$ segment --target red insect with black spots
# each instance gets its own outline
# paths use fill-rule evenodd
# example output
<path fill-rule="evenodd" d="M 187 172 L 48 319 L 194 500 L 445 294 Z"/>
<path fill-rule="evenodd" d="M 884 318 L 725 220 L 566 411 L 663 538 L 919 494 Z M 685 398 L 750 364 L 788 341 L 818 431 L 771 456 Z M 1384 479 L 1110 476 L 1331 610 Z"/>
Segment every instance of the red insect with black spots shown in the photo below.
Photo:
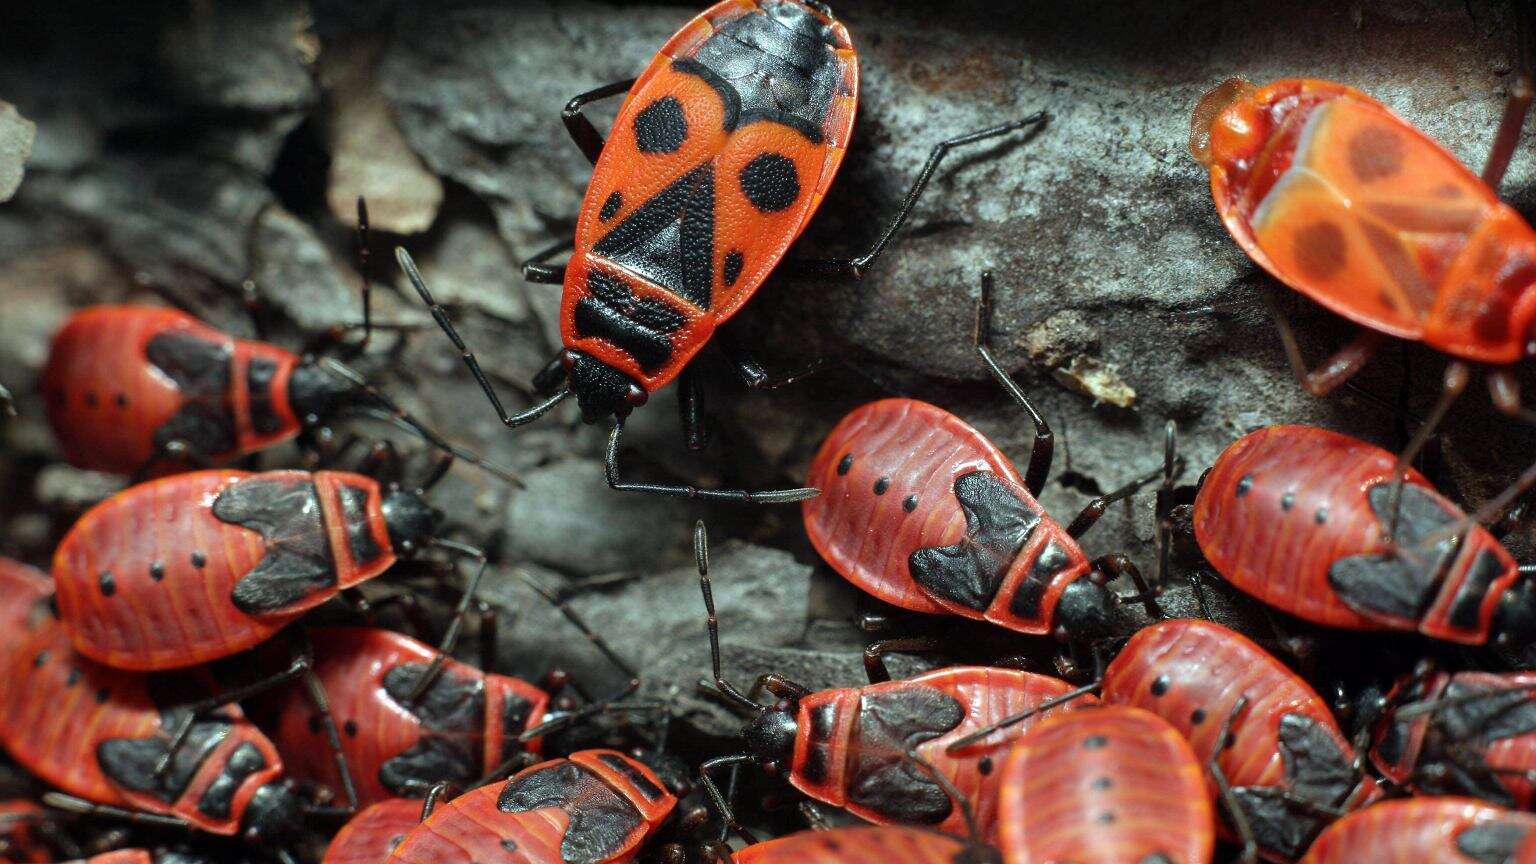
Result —
<path fill-rule="evenodd" d="M 283 765 L 272 743 L 233 704 L 197 718 L 187 706 L 210 693 L 206 675 L 149 676 L 105 668 L 75 653 L 63 628 L 47 625 L 36 630 L 4 660 L 0 673 L 9 684 L 0 702 L 0 744 L 26 770 L 68 794 L 45 796 L 45 801 L 63 809 L 105 814 L 229 835 L 239 833 L 251 842 L 280 845 L 293 835 L 301 814 L 300 803 L 282 777 Z M 188 728 L 179 747 L 172 745 L 184 724 Z M 170 760 L 162 773 L 156 766 L 167 756 Z"/>
<path fill-rule="evenodd" d="M 1065 861 L 1098 862 L 1102 864 L 1210 864 L 1214 849 L 1214 816 L 1202 767 L 1183 734 L 1156 715 L 1134 707 L 1108 706 L 1052 717 L 1019 737 L 1000 769 L 998 840 L 1005 864 L 1048 864 Z"/>
<path fill-rule="evenodd" d="M 733 853 L 731 859 L 737 864 L 864 864 L 869 861 L 884 864 L 988 864 L 996 860 L 996 851 L 950 835 L 919 828 L 900 826 L 854 826 L 799 833 L 751 845 Z"/>
<path fill-rule="evenodd" d="M 56 550 L 53 567 L 60 616 L 79 652 L 111 667 L 138 670 L 162 670 L 204 663 L 256 646 L 309 610 L 342 591 L 381 574 L 401 556 L 435 546 L 479 558 L 481 565 L 467 583 L 465 600 L 472 595 L 486 561 L 482 552 L 434 536 L 440 517 L 417 491 L 385 487 L 367 476 L 343 472 L 203 470 L 132 486 L 92 508 L 78 520 Z"/>
<path fill-rule="evenodd" d="M 989 372 L 1031 418 L 1037 431 L 1025 475 L 978 431 L 942 408 L 907 398 L 884 399 L 856 408 L 829 433 L 811 464 L 807 483 L 823 493 L 802 505 L 806 532 L 823 559 L 852 583 L 884 602 L 916 612 L 961 615 L 1025 633 L 1088 640 L 1108 634 L 1115 597 L 1104 585 L 1107 580 L 1128 573 L 1151 604 L 1151 595 L 1136 566 L 1124 555 L 1112 554 L 1090 560 L 1077 543 L 1113 502 L 1126 498 L 1160 475 L 1151 473 L 1092 501 L 1066 528 L 1047 514 L 1036 499 L 1047 482 L 1053 454 L 1053 432 L 993 356 L 989 347 L 992 276 L 984 273 L 975 337 L 976 349 Z M 1174 470 L 1171 449 L 1163 474 Z"/>
<path fill-rule="evenodd" d="M 0 556 L 0 662 L 12 656 L 29 635 L 41 627 L 51 624 L 54 618 L 49 602 L 54 592 L 53 581 L 42 571 L 16 560 Z M 0 694 L 4 693 L 8 682 L 0 678 Z"/>
<path fill-rule="evenodd" d="M 1474 796 L 1498 805 L 1523 810 L 1530 808 L 1536 796 L 1536 696 L 1536 672 L 1499 673 L 1476 671 L 1445 672 L 1429 671 L 1402 680 L 1385 699 L 1386 708 L 1375 727 L 1371 761 L 1389 782 L 1422 794 Z"/>
<path fill-rule="evenodd" d="M 531 281 L 563 284 L 561 331 L 564 350 L 538 379 L 552 386 L 564 382 L 547 400 L 519 414 L 509 414 L 404 250 L 396 251 L 401 264 L 509 428 L 531 422 L 574 393 L 587 423 L 613 417 L 607 464 L 609 484 L 615 489 L 762 503 L 797 501 L 816 494 L 810 489 L 751 492 L 621 481 L 616 457 L 626 417 L 656 391 L 682 375 L 684 412 L 690 443 L 701 444 L 699 395 L 688 371 L 689 362 L 766 281 L 821 203 L 842 161 L 853 127 L 859 87 L 859 61 L 846 30 L 822 3 L 797 0 L 724 0 L 703 11 L 669 40 L 638 78 L 597 88 L 572 99 L 562 116 L 572 137 L 595 167 L 577 222 L 571 259 L 558 267 L 539 263 L 559 247 L 528 261 L 523 272 Z M 942 158 L 954 148 L 1045 122 L 1039 115 L 951 139 L 936 146 L 897 213 L 868 252 L 850 260 L 816 262 L 817 269 L 830 275 L 861 276 L 902 226 Z M 628 92 L 606 142 L 582 112 L 588 102 Z M 766 385 L 769 376 L 719 332 L 748 386 Z"/>
<path fill-rule="evenodd" d="M 1512 366 L 1536 347 L 1536 233 L 1519 213 L 1499 200 L 1496 192 L 1517 142 L 1533 94 L 1529 78 L 1522 73 L 1512 86 L 1505 112 L 1481 178 L 1417 129 L 1362 92 L 1337 83 L 1314 79 L 1284 79 L 1259 87 L 1234 77 L 1207 93 L 1193 114 L 1191 148 L 1196 159 L 1209 168 L 1215 206 L 1230 234 L 1253 260 L 1280 281 L 1361 326 L 1361 336 L 1312 372 L 1306 371 L 1288 324 L 1280 318 L 1286 351 L 1302 383 L 1314 393 L 1324 394 L 1352 376 L 1390 336 L 1419 342 L 1451 356 L 1441 401 L 1399 463 L 1405 466 L 1467 382 L 1469 363 L 1491 365 L 1488 382 L 1495 405 L 1504 412 L 1525 416 Z"/>
<path fill-rule="evenodd" d="M 297 355 L 269 342 L 236 339 L 176 309 L 150 306 L 94 306 L 75 313 L 55 335 L 41 381 L 50 422 L 70 464 L 87 469 L 140 476 L 190 464 L 204 466 L 263 451 L 342 414 L 371 416 L 393 422 L 456 457 L 484 467 L 504 479 L 516 480 L 510 473 L 451 443 L 404 411 L 349 368 L 332 359 Z"/>
<path fill-rule="evenodd" d="M 1139 707 L 1160 716 L 1186 737 L 1196 755 L 1206 762 L 1211 791 L 1220 798 L 1244 838 L 1251 837 L 1265 857 L 1275 860 L 1295 860 L 1322 826 L 1342 811 L 1365 804 L 1376 792 L 1376 784 L 1356 770 L 1354 749 L 1340 729 L 1324 700 L 1300 677 L 1247 638 L 1219 625 L 1196 618 L 1157 622 L 1134 635 L 1106 669 L 1099 692 L 1104 703 Z"/>
<path fill-rule="evenodd" d="M 578 861 L 587 864 L 629 864 L 667 826 L 678 797 L 643 763 L 612 750 L 585 750 L 524 769 L 505 782 L 483 786 L 430 809 L 425 818 L 393 849 L 388 860 L 394 864 L 471 864 L 492 861 L 514 864 L 561 864 Z"/>
<path fill-rule="evenodd" d="M 1496 538 L 1433 489 L 1424 477 L 1410 468 L 1397 475 L 1398 457 L 1357 439 L 1313 426 L 1272 426 L 1249 434 L 1225 449 L 1203 479 L 1195 501 L 1193 525 L 1198 544 L 1211 565 L 1235 587 L 1283 611 L 1322 625 L 1359 630 L 1401 630 L 1459 643 L 1525 645 L 1536 639 L 1536 587 Z"/>
<path fill-rule="evenodd" d="M 341 741 L 361 807 L 399 796 L 419 798 L 440 783 L 468 784 L 481 777 L 495 776 L 497 768 L 520 754 L 539 752 L 540 738 L 525 739 L 525 734 L 549 720 L 550 694 L 515 677 L 487 672 L 449 658 L 426 689 L 412 699 L 420 680 L 441 656 L 433 648 L 400 633 L 369 627 L 322 627 L 309 631 L 315 655 L 314 674 L 328 694 L 331 712 L 343 730 Z M 336 762 L 313 755 L 327 746 L 322 723 L 302 688 L 289 685 L 253 711 L 286 759 L 292 779 L 326 786 L 335 792 L 343 789 Z"/>
<path fill-rule="evenodd" d="M 717 808 L 743 837 L 752 838 L 737 825 L 709 772 L 740 763 L 756 764 L 770 775 L 780 775 L 803 794 L 873 822 L 917 824 L 968 837 L 972 820 L 981 837 L 990 836 L 997 820 L 997 767 L 1012 741 L 1027 725 L 1009 732 L 977 733 L 1008 715 L 1027 711 L 1039 715 L 1072 692 L 1071 686 L 1056 678 L 1013 669 L 976 666 L 948 667 L 898 681 L 889 680 L 877 644 L 866 653 L 870 685 L 813 692 L 778 675 L 764 675 L 752 690 L 766 689 L 781 700 L 764 706 L 726 681 L 721 674 L 718 630 L 708 573 L 702 522 L 695 531 L 701 583 L 707 609 L 714 682 L 719 692 L 753 718 L 741 733 L 746 752 L 710 760 L 702 766 L 701 777 Z M 1060 706 L 1065 712 L 1095 703 L 1091 696 Z M 955 801 L 956 795 L 968 802 L 973 821 Z"/>
<path fill-rule="evenodd" d="M 350 819 L 335 835 L 327 847 L 321 864 L 384 864 L 394 849 L 422 822 L 422 801 L 399 798 L 388 798 L 365 808 Z"/>
<path fill-rule="evenodd" d="M 1504 864 L 1536 864 L 1536 816 L 1493 806 L 1479 800 L 1453 797 L 1428 797 L 1383 802 L 1346 816 L 1325 829 L 1298 864 L 1353 864 L 1367 860 L 1376 864 L 1481 864 L 1488 861 Z"/>

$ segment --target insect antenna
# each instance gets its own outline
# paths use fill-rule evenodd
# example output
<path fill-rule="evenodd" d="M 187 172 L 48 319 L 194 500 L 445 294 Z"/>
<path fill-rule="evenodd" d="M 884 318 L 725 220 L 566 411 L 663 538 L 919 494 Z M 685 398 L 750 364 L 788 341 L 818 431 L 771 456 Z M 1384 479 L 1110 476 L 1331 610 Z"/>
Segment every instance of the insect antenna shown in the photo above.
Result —
<path fill-rule="evenodd" d="M 928 761 L 920 756 L 915 748 L 908 747 L 904 752 L 904 756 L 939 785 L 959 810 L 966 827 L 967 837 L 973 849 L 990 850 L 979 829 L 971 802 L 968 798 L 961 794 L 952 781 Z M 962 860 L 971 861 L 970 857 Z"/>
<path fill-rule="evenodd" d="M 1096 681 L 1043 701 L 1037 706 L 1011 715 L 981 729 L 957 739 L 946 746 L 946 753 L 952 754 L 966 747 L 983 740 L 992 734 L 1017 724 L 1035 715 L 1098 690 L 1102 682 Z"/>
<path fill-rule="evenodd" d="M 708 569 L 708 546 L 707 531 L 703 520 L 697 520 L 694 531 L 694 547 L 701 591 L 707 614 L 707 628 L 710 642 L 712 675 L 715 688 L 731 702 L 756 714 L 766 710 L 763 706 L 739 691 L 723 677 L 719 636 L 719 626 Z"/>
<path fill-rule="evenodd" d="M 447 661 L 456 647 L 463 624 L 488 564 L 488 556 L 482 549 L 450 539 L 435 538 L 430 541 L 431 545 L 462 557 L 474 558 L 479 564 L 465 586 L 454 612 L 448 628 L 438 646 L 437 655 L 418 679 L 406 697 L 407 702 L 414 703 L 427 691 L 441 673 Z"/>
<path fill-rule="evenodd" d="M 471 451 L 454 444 L 429 426 L 406 411 L 396 402 L 370 383 L 353 369 L 332 358 L 322 358 L 317 363 L 325 371 L 346 382 L 378 404 L 374 407 L 364 408 L 363 412 L 387 421 L 461 460 L 477 466 L 507 483 L 520 488 L 525 488 L 523 481 L 514 472 Z"/>

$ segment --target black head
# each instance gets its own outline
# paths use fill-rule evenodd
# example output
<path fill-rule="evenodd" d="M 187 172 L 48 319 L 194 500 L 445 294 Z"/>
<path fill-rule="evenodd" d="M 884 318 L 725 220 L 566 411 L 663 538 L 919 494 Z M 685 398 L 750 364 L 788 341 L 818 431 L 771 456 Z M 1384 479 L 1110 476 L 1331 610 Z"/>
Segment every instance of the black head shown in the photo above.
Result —
<path fill-rule="evenodd" d="M 786 701 L 763 711 L 743 729 L 742 736 L 749 753 L 771 774 L 776 769 L 786 769 L 792 761 L 798 730 L 795 705 Z"/>
<path fill-rule="evenodd" d="M 242 822 L 245 838 L 253 844 L 267 847 L 284 845 L 297 834 L 301 823 L 301 810 L 298 799 L 288 785 L 281 783 L 268 783 L 258 789 L 248 803 Z"/>
<path fill-rule="evenodd" d="M 628 375 L 606 363 L 578 350 L 567 350 L 562 356 L 562 361 L 568 371 L 570 387 L 577 399 L 583 419 L 586 423 L 593 423 L 608 417 L 624 417 L 648 400 L 648 393 Z"/>
<path fill-rule="evenodd" d="M 1529 578 L 1519 578 L 1501 597 L 1492 622 L 1492 636 L 1499 647 L 1522 648 L 1536 642 L 1536 587 Z"/>
<path fill-rule="evenodd" d="M 1085 576 L 1072 582 L 1064 588 L 1055 611 L 1058 635 L 1066 640 L 1079 643 L 1095 641 L 1113 635 L 1116 617 L 1113 610 L 1113 601 L 1109 589 L 1092 578 Z"/>
<path fill-rule="evenodd" d="M 441 518 L 440 512 L 430 506 L 419 492 L 393 488 L 385 493 L 381 507 L 391 542 L 399 551 L 411 551 L 428 543 L 436 534 Z"/>
<path fill-rule="evenodd" d="M 306 425 L 311 425 L 356 402 L 360 394 L 355 385 L 327 372 L 314 362 L 306 361 L 294 366 L 288 385 L 288 401 L 295 415 Z"/>

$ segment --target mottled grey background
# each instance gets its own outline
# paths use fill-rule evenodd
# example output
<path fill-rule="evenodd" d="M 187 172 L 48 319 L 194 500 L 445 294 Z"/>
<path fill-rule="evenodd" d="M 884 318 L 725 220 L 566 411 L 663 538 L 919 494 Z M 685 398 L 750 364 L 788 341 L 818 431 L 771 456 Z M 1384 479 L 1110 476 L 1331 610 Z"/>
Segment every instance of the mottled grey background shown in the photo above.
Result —
<path fill-rule="evenodd" d="M 863 58 L 862 104 L 847 164 L 800 248 L 814 252 L 856 251 L 871 241 L 936 140 L 1045 108 L 1053 119 L 1037 137 L 964 152 L 945 165 L 905 231 L 863 284 L 775 278 L 740 317 L 741 331 L 771 369 L 786 370 L 828 354 L 850 365 L 777 392 L 744 394 L 720 363 L 709 393 L 718 435 L 701 455 L 682 448 L 671 392 L 636 414 L 625 460 L 632 475 L 761 485 L 799 482 L 819 440 L 848 408 L 885 393 L 923 397 L 961 414 L 1022 461 L 1031 429 L 984 375 L 968 343 L 980 272 L 998 273 L 997 346 L 1058 432 L 1058 477 L 1043 497 L 1053 511 L 1068 517 L 1094 493 L 1157 465 L 1163 421 L 1179 421 L 1190 484 L 1225 444 L 1252 427 L 1283 421 L 1321 423 L 1397 447 L 1403 423 L 1357 394 L 1314 399 L 1295 386 L 1258 293 L 1265 283 L 1215 220 L 1204 173 L 1186 153 L 1189 110 L 1204 90 L 1228 75 L 1333 77 L 1373 93 L 1475 167 L 1485 154 L 1511 77 L 1513 36 L 1506 7 L 1489 2 L 842 2 L 835 4 Z M 88 3 L 11 4 L 0 16 L 0 96 L 37 127 L 19 193 L 0 213 L 0 381 L 18 393 L 22 418 L 2 428 L 0 548 L 42 564 L 55 534 L 113 483 L 59 466 L 32 382 L 52 330 L 71 307 L 163 290 L 235 333 L 248 333 L 237 285 L 251 277 L 271 307 L 284 345 L 358 316 L 358 273 L 349 254 L 351 198 L 366 191 L 380 229 L 373 258 L 382 320 L 429 324 L 393 269 L 389 247 L 407 245 L 511 400 L 555 348 L 556 289 L 522 284 L 515 262 L 568 233 L 591 169 L 564 135 L 558 110 L 576 92 L 633 75 L 694 7 L 592 3 L 381 3 L 269 1 L 158 3 L 110 13 Z M 519 469 L 529 488 L 514 493 L 463 467 L 435 495 L 463 539 L 495 543 L 500 563 L 487 594 L 523 612 L 503 640 L 504 662 L 531 675 L 556 664 L 601 678 L 585 645 L 505 574 L 520 565 L 577 592 L 575 604 L 646 671 L 650 693 L 674 689 L 688 719 L 706 731 L 728 732 L 728 717 L 693 694 L 708 657 L 688 544 L 694 517 L 710 519 L 729 672 L 743 681 L 772 668 L 818 686 L 858 682 L 857 593 L 815 561 L 793 508 L 704 508 L 610 493 L 597 462 L 605 430 L 581 426 L 571 405 L 517 433 L 501 429 L 441 335 L 429 327 L 362 363 L 390 392 L 456 437 Z M 1532 436 L 1492 413 L 1479 387 L 1451 414 L 1444 439 L 1446 485 L 1473 504 L 1490 495 L 1532 457 Z M 1443 361 L 1427 350 L 1392 346 L 1358 382 L 1384 402 L 1427 411 Z M 1152 569 L 1150 496 L 1112 512 L 1084 544 L 1092 555 L 1121 549 Z M 1349 328 L 1286 291 L 1279 294 L 1314 359 L 1344 342 Z M 31 131 L 0 110 L 0 182 Z M 1505 187 L 1517 205 L 1532 205 L 1530 147 L 1521 147 Z M 1040 640 L 997 638 L 957 654 L 1050 653 Z"/>

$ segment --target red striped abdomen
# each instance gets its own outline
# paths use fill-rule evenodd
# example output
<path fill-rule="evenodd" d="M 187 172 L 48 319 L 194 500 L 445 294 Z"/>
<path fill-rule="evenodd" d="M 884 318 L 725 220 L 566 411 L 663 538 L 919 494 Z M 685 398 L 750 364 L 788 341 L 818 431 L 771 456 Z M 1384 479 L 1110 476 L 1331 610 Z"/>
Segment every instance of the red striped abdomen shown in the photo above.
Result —
<path fill-rule="evenodd" d="M 736 864 L 849 864 L 853 862 L 877 862 L 881 864 L 952 864 L 965 860 L 968 843 L 954 837 L 919 828 L 896 826 L 850 826 L 821 831 L 807 831 L 752 845 L 732 854 Z"/>
<path fill-rule="evenodd" d="M 425 822 L 421 822 L 390 854 L 389 861 L 399 864 L 476 864 L 493 861 L 509 864 L 551 864 L 562 861 L 560 845 L 569 823 L 569 816 L 562 810 L 552 807 L 519 814 L 502 813 L 496 806 L 503 783 L 494 783 L 474 790 L 439 806 Z"/>
<path fill-rule="evenodd" d="M 1053 717 L 1018 738 L 999 772 L 998 842 L 1007 864 L 1048 864 L 1063 861 L 1129 864 L 1157 861 L 1166 864 L 1210 864 L 1214 848 L 1214 817 L 1204 778 L 1204 771 L 1183 735 L 1159 717 L 1137 708 L 1109 706 Z"/>
<path fill-rule="evenodd" d="M 912 611 L 958 614 L 1028 633 L 1049 633 L 1059 592 L 1088 570 L 1088 562 L 1077 545 L 1029 494 L 1012 463 L 985 437 L 951 413 L 914 399 L 885 399 L 856 408 L 831 431 L 813 461 L 807 482 L 823 492 L 802 505 L 807 534 L 824 559 L 848 580 L 880 599 Z M 977 588 L 958 587 L 913 554 L 923 550 L 938 550 L 959 544 L 995 550 L 986 573 L 964 574 Z M 985 526 L 1000 526 L 996 536 L 979 536 L 976 515 Z"/>
<path fill-rule="evenodd" d="M 99 803 L 175 815 L 208 832 L 235 834 L 246 804 L 258 788 L 282 775 L 282 763 L 270 742 L 233 706 L 224 706 L 197 724 L 162 787 L 153 783 L 153 765 L 169 744 L 172 725 L 162 722 L 172 706 L 207 693 L 196 684 L 205 678 L 154 677 L 105 668 L 74 653 L 62 628 L 48 627 L 34 634 L 3 670 L 10 680 L 21 683 L 0 708 L 0 735 L 7 751 L 26 769 L 65 792 Z M 242 747 L 259 756 L 260 766 L 223 781 L 223 792 L 212 789 Z M 195 767 L 185 773 L 181 767 L 184 758 Z M 213 800 L 223 801 L 222 811 L 214 810 Z"/>
<path fill-rule="evenodd" d="M 422 802 L 414 800 L 393 798 L 381 801 L 368 807 L 349 820 L 332 839 L 320 864 L 385 864 L 393 850 L 421 821 Z"/>
<path fill-rule="evenodd" d="M 1471 798 L 1427 797 L 1383 802 L 1343 817 L 1320 834 L 1299 864 L 1354 864 L 1368 861 L 1374 864 L 1472 864 L 1480 861 L 1497 860 L 1517 864 L 1534 864 L 1536 857 L 1530 841 L 1532 829 L 1536 829 L 1536 815 L 1506 810 Z"/>

